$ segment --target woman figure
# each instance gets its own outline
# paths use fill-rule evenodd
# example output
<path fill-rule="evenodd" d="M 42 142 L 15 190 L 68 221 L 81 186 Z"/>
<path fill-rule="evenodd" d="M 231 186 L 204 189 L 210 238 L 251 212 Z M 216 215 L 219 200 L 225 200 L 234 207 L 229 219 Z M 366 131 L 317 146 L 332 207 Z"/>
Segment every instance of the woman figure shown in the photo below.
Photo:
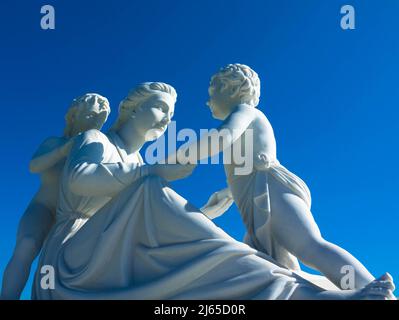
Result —
<path fill-rule="evenodd" d="M 13 255 L 4 272 L 1 299 L 19 299 L 21 293 L 29 276 L 31 265 L 41 249 L 44 241 L 54 223 L 58 200 L 59 182 L 66 158 L 72 146 L 75 136 L 89 129 L 101 129 L 110 112 L 109 102 L 106 98 L 94 93 L 90 93 L 74 99 L 65 117 L 66 125 L 63 137 L 50 137 L 41 144 L 30 162 L 30 172 L 39 174 L 41 182 L 39 189 L 30 203 L 20 221 L 18 229 L 16 243 Z"/>

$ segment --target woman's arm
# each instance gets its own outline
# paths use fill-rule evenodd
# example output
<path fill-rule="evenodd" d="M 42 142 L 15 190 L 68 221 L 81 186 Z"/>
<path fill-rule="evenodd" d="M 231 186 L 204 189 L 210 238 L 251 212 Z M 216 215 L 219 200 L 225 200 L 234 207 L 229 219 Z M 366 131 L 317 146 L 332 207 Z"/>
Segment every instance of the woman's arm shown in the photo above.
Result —
<path fill-rule="evenodd" d="M 119 192 L 134 181 L 143 176 L 148 175 L 148 165 L 141 166 L 139 163 L 126 163 L 122 162 L 108 163 L 102 162 L 106 156 L 106 145 L 107 141 L 105 136 L 97 130 L 90 130 L 77 137 L 68 160 L 66 176 L 70 190 L 76 194 L 84 196 L 111 196 Z"/>
<path fill-rule="evenodd" d="M 29 169 L 31 173 L 40 173 L 52 167 L 61 160 L 66 157 L 71 148 L 73 141 L 71 140 L 64 142 L 62 138 L 49 138 L 43 142 L 33 156 L 29 164 Z"/>

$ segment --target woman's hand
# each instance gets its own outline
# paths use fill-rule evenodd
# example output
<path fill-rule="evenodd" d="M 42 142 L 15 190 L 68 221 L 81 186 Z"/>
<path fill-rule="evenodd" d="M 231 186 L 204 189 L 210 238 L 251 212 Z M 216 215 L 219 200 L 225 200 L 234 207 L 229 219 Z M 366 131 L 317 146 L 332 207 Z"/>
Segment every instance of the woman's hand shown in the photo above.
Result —
<path fill-rule="evenodd" d="M 196 165 L 186 164 L 188 165 L 174 164 L 156 164 L 150 166 L 150 174 L 153 174 L 158 175 L 168 181 L 172 181 L 185 178 L 185 177 L 190 176 Z"/>

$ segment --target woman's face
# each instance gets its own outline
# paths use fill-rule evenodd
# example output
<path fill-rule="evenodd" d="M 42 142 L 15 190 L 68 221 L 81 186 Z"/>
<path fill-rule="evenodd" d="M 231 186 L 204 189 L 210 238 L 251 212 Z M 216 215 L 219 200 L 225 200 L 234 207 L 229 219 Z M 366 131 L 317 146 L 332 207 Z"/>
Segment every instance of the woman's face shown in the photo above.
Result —
<path fill-rule="evenodd" d="M 108 116 L 108 112 L 106 107 L 103 102 L 95 101 L 96 102 L 87 104 L 83 107 L 79 108 L 75 116 L 74 121 L 74 128 L 77 133 L 83 132 L 91 129 L 95 129 L 100 130 L 106 121 Z"/>
<path fill-rule="evenodd" d="M 157 139 L 163 135 L 174 114 L 174 100 L 169 94 L 160 92 L 153 95 L 143 102 L 139 108 L 134 112 L 135 118 L 135 128 L 141 136 L 145 137 L 145 141 L 152 141 Z"/>

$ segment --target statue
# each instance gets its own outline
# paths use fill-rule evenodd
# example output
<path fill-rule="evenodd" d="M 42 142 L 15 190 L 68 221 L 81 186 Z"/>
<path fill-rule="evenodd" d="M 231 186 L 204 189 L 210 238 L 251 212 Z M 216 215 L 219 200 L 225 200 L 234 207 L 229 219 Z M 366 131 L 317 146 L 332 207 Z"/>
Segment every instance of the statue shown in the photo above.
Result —
<path fill-rule="evenodd" d="M 50 137 L 42 143 L 34 155 L 30 163 L 30 172 L 39 174 L 41 179 L 41 185 L 22 217 L 19 224 L 16 243 L 13 255 L 4 272 L 2 290 L 1 295 L 2 299 L 19 299 L 21 293 L 29 276 L 31 265 L 41 249 L 42 245 L 54 222 L 56 209 L 58 201 L 58 186 L 65 159 L 71 149 L 75 136 L 89 129 L 101 129 L 110 112 L 108 100 L 100 95 L 90 93 L 74 99 L 66 115 L 66 128 L 62 137 Z"/>
<path fill-rule="evenodd" d="M 323 238 L 310 210 L 311 204 L 310 190 L 302 180 L 283 166 L 277 159 L 275 139 L 273 129 L 266 116 L 257 107 L 260 95 L 260 81 L 256 72 L 247 66 L 240 64 L 230 64 L 212 77 L 209 89 L 209 106 L 213 117 L 223 121 L 217 130 L 212 131 L 193 144 L 184 146 L 177 151 L 177 155 L 170 155 L 168 161 L 187 158 L 187 154 L 194 149 L 196 157 L 195 161 L 210 157 L 222 151 L 229 154 L 230 163 L 224 165 L 229 187 L 212 195 L 208 202 L 202 209 L 211 219 L 221 215 L 234 201 L 238 207 L 247 230 L 244 242 L 256 249 L 270 256 L 280 265 L 301 274 L 298 258 L 306 265 L 318 270 L 338 288 L 343 275 L 341 271 L 343 266 L 350 266 L 354 269 L 356 289 L 366 288 L 375 279 L 365 267 L 348 252 Z M 237 174 L 240 168 L 234 161 L 234 150 L 241 151 L 245 149 L 245 137 L 246 133 L 251 133 L 251 155 L 245 155 L 253 158 L 253 169 L 245 174 Z M 212 140 L 219 135 L 223 130 L 225 141 L 212 147 Z M 387 274 L 381 278 L 389 279 L 389 289 L 393 289 L 392 278 Z M 390 292 L 388 297 L 394 299 Z"/>
<path fill-rule="evenodd" d="M 177 95 L 173 87 L 161 82 L 142 83 L 130 92 L 120 105 L 118 118 L 107 135 L 94 128 L 77 136 L 66 161 L 60 184 L 60 193 L 55 222 L 44 244 L 38 267 L 51 265 L 55 270 L 54 288 L 42 288 L 41 283 L 41 273 L 36 272 L 32 295 L 34 299 L 358 299 L 376 298 L 383 299 L 390 297 L 393 282 L 386 276 L 374 281 L 362 289 L 333 292 L 322 290 L 278 264 L 269 256 L 231 238 L 201 212 L 169 187 L 168 181 L 186 178 L 196 166 L 188 164 L 144 164 L 139 152 L 144 143 L 158 138 L 164 133 L 173 114 Z"/>

